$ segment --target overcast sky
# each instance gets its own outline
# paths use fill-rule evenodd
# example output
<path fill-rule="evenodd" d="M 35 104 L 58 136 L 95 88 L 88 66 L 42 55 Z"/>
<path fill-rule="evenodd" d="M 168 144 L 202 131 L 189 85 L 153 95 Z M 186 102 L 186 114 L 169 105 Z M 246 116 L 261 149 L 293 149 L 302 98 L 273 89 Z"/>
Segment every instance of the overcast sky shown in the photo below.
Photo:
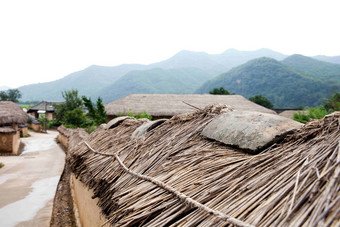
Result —
<path fill-rule="evenodd" d="M 340 0 L 225 0 L 177 0 L 95 0 L 91 1 L 57 0 L 6 0 L 0 2 L 0 85 L 6 85 L 12 88 L 28 84 L 55 80 L 94 64 L 98 65 L 113 66 L 125 63 L 136 63 L 147 64 L 167 59 L 181 50 L 202 51 L 212 54 L 220 53 L 230 48 L 241 50 L 255 50 L 261 48 L 268 48 L 286 54 L 298 53 L 308 56 L 321 54 L 331 56 L 340 55 Z"/>

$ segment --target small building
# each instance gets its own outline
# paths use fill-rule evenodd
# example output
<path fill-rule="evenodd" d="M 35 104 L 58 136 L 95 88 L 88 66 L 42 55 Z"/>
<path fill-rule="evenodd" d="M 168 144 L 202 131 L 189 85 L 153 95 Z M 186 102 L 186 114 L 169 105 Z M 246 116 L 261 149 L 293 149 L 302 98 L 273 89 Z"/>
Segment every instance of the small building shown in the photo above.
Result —
<path fill-rule="evenodd" d="M 28 115 L 29 119 L 28 117 L 28 127 L 34 131 L 37 132 L 41 132 L 41 124 L 34 116 L 30 115 Z"/>
<path fill-rule="evenodd" d="M 250 101 L 239 95 L 221 95 L 199 94 L 187 94 L 183 95 L 179 94 L 133 94 L 114 101 L 104 106 L 108 117 L 108 121 L 118 116 L 123 115 L 131 111 L 137 114 L 138 113 L 145 111 L 153 117 L 153 119 L 170 118 L 176 115 L 190 112 L 194 112 L 198 108 L 202 109 L 208 105 L 217 104 L 224 104 L 229 106 L 235 110 L 242 111 L 254 111 L 258 112 L 276 114 L 275 111 L 266 108 Z"/>
<path fill-rule="evenodd" d="M 55 120 L 56 114 L 56 110 L 54 106 L 54 104 L 61 104 L 64 102 L 51 102 L 43 101 L 32 107 L 26 112 L 29 114 L 35 117 L 35 118 L 39 118 L 39 115 L 44 114 L 46 114 L 47 119 L 51 120 Z"/>
<path fill-rule="evenodd" d="M 20 133 L 19 124 L 26 124 L 28 116 L 19 105 L 10 101 L 0 101 L 0 153 L 9 153 L 18 154 L 19 149 L 20 145 Z"/>

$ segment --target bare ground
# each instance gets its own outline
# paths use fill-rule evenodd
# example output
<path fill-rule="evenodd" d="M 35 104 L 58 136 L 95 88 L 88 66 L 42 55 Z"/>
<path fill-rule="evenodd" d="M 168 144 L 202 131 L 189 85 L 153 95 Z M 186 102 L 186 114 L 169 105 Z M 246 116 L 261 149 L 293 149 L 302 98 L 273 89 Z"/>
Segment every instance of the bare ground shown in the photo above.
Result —
<path fill-rule="evenodd" d="M 70 182 L 70 178 L 71 172 L 66 162 L 65 161 L 65 165 L 64 170 L 61 176 L 60 181 L 58 184 L 56 194 L 54 199 L 52 215 L 50 225 L 52 227 L 65 227 L 63 226 L 71 227 L 75 227 L 77 226 L 75 220 L 75 218 L 73 210 L 73 202 L 71 193 Z M 63 149 L 65 152 L 66 150 L 63 146 L 59 144 Z"/>

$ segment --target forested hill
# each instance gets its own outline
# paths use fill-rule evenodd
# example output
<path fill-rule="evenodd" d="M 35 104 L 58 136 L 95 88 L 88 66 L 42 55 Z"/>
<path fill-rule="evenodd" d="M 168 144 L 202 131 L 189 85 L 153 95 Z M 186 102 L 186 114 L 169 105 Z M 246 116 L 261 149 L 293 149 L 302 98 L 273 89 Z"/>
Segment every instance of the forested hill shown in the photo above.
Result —
<path fill-rule="evenodd" d="M 299 55 L 295 54 L 286 58 L 282 61 L 282 63 L 292 68 L 297 70 L 299 72 L 307 75 L 312 77 L 316 79 L 335 81 L 340 83 L 340 65 L 338 64 L 334 64 L 317 60 L 312 58 L 301 55 Z"/>
<path fill-rule="evenodd" d="M 295 108 L 299 106 L 316 106 L 322 103 L 321 99 L 331 96 L 332 93 L 340 90 L 340 86 L 336 85 L 332 85 L 313 78 L 302 75 L 295 70 L 284 64 L 274 59 L 264 57 L 252 60 L 212 79 L 203 84 L 195 93 L 207 93 L 215 87 L 223 87 L 230 92 L 242 95 L 248 98 L 255 95 L 260 94 L 268 98 L 274 104 L 276 108 Z"/>

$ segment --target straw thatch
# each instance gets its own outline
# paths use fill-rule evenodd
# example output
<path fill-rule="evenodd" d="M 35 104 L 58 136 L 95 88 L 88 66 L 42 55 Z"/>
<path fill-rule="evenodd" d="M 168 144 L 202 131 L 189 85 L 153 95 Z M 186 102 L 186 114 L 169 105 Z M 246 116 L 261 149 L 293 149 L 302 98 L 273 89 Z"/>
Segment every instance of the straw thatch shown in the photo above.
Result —
<path fill-rule="evenodd" d="M 129 112 L 130 110 L 135 113 L 145 111 L 152 116 L 157 118 L 166 117 L 171 117 L 176 115 L 195 111 L 195 107 L 202 109 L 209 105 L 216 104 L 225 104 L 236 110 L 243 111 L 245 110 L 276 114 L 275 111 L 265 108 L 250 101 L 239 95 L 212 95 L 206 94 L 202 95 L 198 95 L 159 94 L 132 94 L 105 105 L 105 109 L 108 116 L 118 116 L 121 114 Z"/>
<path fill-rule="evenodd" d="M 106 130 L 97 130 L 86 138 L 87 144 L 79 143 L 71 149 L 68 161 L 73 171 L 81 181 L 94 191 L 95 197 L 99 198 L 98 206 L 102 208 L 102 213 L 107 216 L 111 224 L 122 226 L 144 225 L 149 226 L 222 226 L 228 224 L 266 226 L 314 226 L 318 225 L 335 226 L 340 225 L 340 149 L 339 145 L 340 133 L 340 111 L 328 116 L 321 120 L 313 121 L 289 135 L 282 141 L 273 145 L 257 155 L 251 155 L 217 142 L 211 141 L 200 135 L 202 130 L 210 121 L 223 112 L 230 111 L 222 106 L 212 106 L 201 111 L 185 115 L 176 116 L 138 138 L 130 141 L 131 133 L 141 125 L 137 120 L 127 119 L 114 128 Z"/>
<path fill-rule="evenodd" d="M 19 105 L 10 101 L 0 101 L 0 125 L 20 124 L 23 124 L 27 122 L 28 116 Z"/>

